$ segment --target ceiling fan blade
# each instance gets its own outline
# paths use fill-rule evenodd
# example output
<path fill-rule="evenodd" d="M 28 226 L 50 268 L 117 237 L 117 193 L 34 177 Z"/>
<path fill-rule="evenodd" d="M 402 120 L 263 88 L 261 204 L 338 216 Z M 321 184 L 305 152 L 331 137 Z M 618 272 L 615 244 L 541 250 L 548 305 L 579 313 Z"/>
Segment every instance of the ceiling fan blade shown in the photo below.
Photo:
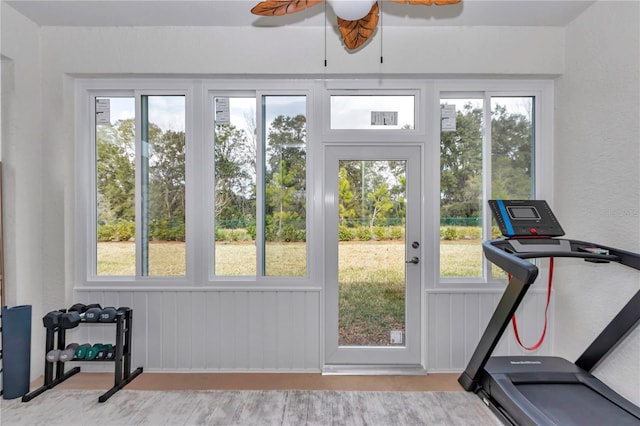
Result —
<path fill-rule="evenodd" d="M 346 47 L 351 50 L 356 49 L 366 42 L 369 37 L 375 32 L 378 22 L 379 9 L 377 1 L 375 2 L 372 7 L 368 15 L 361 19 L 356 21 L 350 21 L 342 19 L 338 17 L 338 27 Z"/>
<path fill-rule="evenodd" d="M 266 1 L 263 1 L 259 3 L 250 10 L 252 14 L 265 16 L 279 16 L 298 12 L 323 2 L 325 0 L 270 0 Z"/>
<path fill-rule="evenodd" d="M 460 2 L 463 0 L 394 0 L 392 1 L 405 4 L 407 3 L 413 5 L 425 5 L 429 6 L 434 4 L 437 5 L 442 5 L 455 4 Z"/>

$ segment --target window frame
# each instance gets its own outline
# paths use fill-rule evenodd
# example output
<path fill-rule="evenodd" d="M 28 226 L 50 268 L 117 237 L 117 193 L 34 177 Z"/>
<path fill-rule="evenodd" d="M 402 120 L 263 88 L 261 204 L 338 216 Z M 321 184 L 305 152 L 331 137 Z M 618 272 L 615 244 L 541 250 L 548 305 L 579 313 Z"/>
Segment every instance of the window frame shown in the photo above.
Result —
<path fill-rule="evenodd" d="M 218 80 L 206 82 L 192 79 L 117 79 L 88 78 L 75 80 L 75 161 L 74 166 L 76 207 L 75 212 L 75 236 L 74 240 L 76 288 L 107 288 L 111 290 L 208 288 L 240 290 L 290 289 L 298 288 L 318 290 L 310 278 L 317 269 L 315 250 L 312 243 L 320 233 L 314 231 L 310 224 L 316 220 L 311 197 L 317 190 L 308 182 L 313 171 L 312 162 L 314 125 L 307 120 L 307 177 L 306 216 L 307 238 L 306 274 L 302 277 L 254 276 L 237 277 L 223 276 L 216 277 L 213 272 L 213 238 L 202 238 L 210 230 L 215 229 L 215 215 L 197 214 L 213 206 L 213 196 L 201 196 L 207 192 L 206 178 L 214 173 L 213 158 L 213 122 L 212 101 L 215 96 L 253 93 L 256 99 L 256 121 L 259 143 L 263 143 L 261 108 L 262 96 L 305 96 L 307 119 L 313 110 L 314 94 L 313 81 L 295 82 L 243 80 Z M 140 130 L 141 120 L 140 98 L 144 95 L 152 96 L 173 95 L 185 95 L 185 124 L 186 210 L 186 240 L 185 244 L 186 270 L 184 276 L 141 276 L 140 250 L 136 249 L 136 276 L 109 276 L 97 274 L 97 267 L 96 150 L 95 97 L 133 97 L 136 106 L 135 127 Z M 139 225 L 140 205 L 140 160 L 141 132 L 135 132 L 136 225 Z M 262 171 L 258 171 L 257 186 L 261 185 Z M 139 240 L 140 226 L 136 226 L 136 240 Z M 263 154 L 259 148 L 258 161 L 262 162 Z M 264 214 L 259 206 L 257 215 Z"/>
<path fill-rule="evenodd" d="M 215 237 L 211 231 L 211 238 L 206 238 L 207 269 L 205 273 L 207 282 L 211 285 L 218 287 L 233 283 L 256 284 L 264 288 L 264 284 L 270 284 L 275 283 L 287 285 L 311 285 L 312 258 L 311 253 L 313 245 L 309 242 L 315 240 L 315 235 L 310 224 L 312 214 L 310 196 L 310 188 L 314 188 L 310 182 L 311 148 L 311 136 L 309 115 L 313 98 L 311 89 L 298 87 L 277 89 L 265 88 L 240 88 L 232 89 L 215 86 L 207 87 L 205 97 L 205 116 L 203 120 L 205 127 L 204 157 L 209 159 L 206 163 L 204 176 L 211 177 L 215 175 L 215 164 L 213 146 L 215 125 L 214 120 L 213 106 L 215 97 L 255 97 L 256 140 L 258 145 L 256 154 L 256 275 L 232 276 L 215 274 Z M 307 131 L 306 156 L 306 176 L 307 188 L 305 197 L 306 209 L 306 272 L 304 276 L 274 276 L 264 275 L 265 262 L 264 213 L 265 194 L 264 169 L 266 136 L 264 133 L 263 110 L 263 99 L 269 96 L 298 96 L 306 98 L 306 127 Z M 210 191 L 206 191 L 206 211 L 215 211 L 215 195 Z M 209 230 L 215 230 L 215 215 L 208 215 Z"/>
<path fill-rule="evenodd" d="M 75 158 L 70 168 L 75 179 L 71 185 L 71 193 L 75 200 L 73 219 L 73 259 L 70 266 L 74 272 L 75 288 L 118 290 L 214 288 L 220 290 L 321 290 L 324 277 L 323 236 L 323 149 L 326 144 L 406 142 L 424 144 L 424 170 L 422 235 L 424 251 L 423 274 L 425 289 L 431 292 L 472 291 L 491 291 L 504 285 L 504 279 L 488 279 L 441 278 L 439 249 L 440 127 L 440 101 L 443 93 L 485 93 L 489 96 L 535 96 L 535 184 L 536 198 L 545 199 L 553 206 L 553 128 L 554 82 L 548 79 L 441 79 L 380 80 L 376 78 L 368 79 L 314 80 L 206 78 L 123 78 L 79 77 L 74 80 L 75 128 L 71 130 L 75 138 L 74 152 Z M 202 195 L 206 184 L 198 178 L 214 171 L 196 160 L 207 156 L 207 141 L 213 140 L 213 128 L 207 120 L 213 120 L 211 99 L 217 94 L 244 93 L 256 93 L 256 131 L 262 132 L 259 102 L 262 95 L 288 95 L 305 94 L 307 98 L 307 277 L 262 277 L 248 280 L 229 277 L 211 279 L 209 264 L 211 244 L 201 231 L 209 228 L 212 215 L 197 214 L 212 206 Z M 185 128 L 187 132 L 186 171 L 187 224 L 186 243 L 186 275 L 182 277 L 166 277 L 96 276 L 96 252 L 95 165 L 95 96 L 130 96 L 140 92 L 150 95 L 177 93 L 187 95 Z M 415 96 L 415 128 L 411 130 L 330 130 L 329 106 L 331 94 L 410 94 Z M 485 224 L 492 219 L 485 205 L 483 220 Z"/>
<path fill-rule="evenodd" d="M 399 143 L 408 142 L 424 142 L 426 138 L 430 112 L 426 101 L 430 96 L 432 83 L 428 80 L 411 79 L 407 81 L 390 79 L 385 81 L 375 80 L 331 80 L 323 83 L 322 104 L 322 143 L 342 142 L 358 143 L 387 142 L 391 139 Z M 414 96 L 414 129 L 331 129 L 331 96 L 367 96 L 369 95 L 382 96 Z"/>
<path fill-rule="evenodd" d="M 142 276 L 141 265 L 140 235 L 142 231 L 140 226 L 136 226 L 136 274 L 119 276 L 97 275 L 97 220 L 96 143 L 95 98 L 100 97 L 129 97 L 134 99 L 135 107 L 135 129 L 141 129 L 141 96 L 185 96 L 185 154 L 186 180 L 185 196 L 187 200 L 196 198 L 188 183 L 194 179 L 189 171 L 194 157 L 191 147 L 193 143 L 193 88 L 190 81 L 178 80 L 132 80 L 120 79 L 96 80 L 90 79 L 77 81 L 76 90 L 76 116 L 79 124 L 76 128 L 76 152 L 75 175 L 77 201 L 76 206 L 76 260 L 76 280 L 85 285 L 107 285 L 111 287 L 120 284 L 128 284 L 132 287 L 149 285 L 184 286 L 193 281 L 193 255 L 194 227 L 187 225 L 185 243 L 185 274 L 181 276 Z M 135 169 L 135 207 L 136 225 L 140 224 L 139 220 L 142 211 L 140 166 L 141 132 L 135 132 L 134 137 L 136 156 L 134 161 Z M 191 214 L 187 208 L 185 221 L 189 223 Z M 89 182 L 90 185 L 78 185 L 78 182 Z"/>
<path fill-rule="evenodd" d="M 553 82 L 548 80 L 475 80 L 473 81 L 441 81 L 436 84 L 435 102 L 438 107 L 437 119 L 439 123 L 434 122 L 433 137 L 439 143 L 433 149 L 438 151 L 438 183 L 436 187 L 440 188 L 440 100 L 445 99 L 462 99 L 466 97 L 483 100 L 484 118 L 482 157 L 483 170 L 482 187 L 483 196 L 482 213 L 482 223 L 483 241 L 489 239 L 483 236 L 491 235 L 491 212 L 487 205 L 491 192 L 491 135 L 491 99 L 497 97 L 534 97 L 534 177 L 533 182 L 536 199 L 544 199 L 553 206 L 553 193 L 552 189 L 553 175 L 553 99 L 554 89 Z M 482 266 L 482 277 L 444 277 L 440 275 L 440 238 L 434 248 L 437 257 L 433 277 L 436 289 L 477 289 L 480 283 L 483 289 L 489 290 L 504 287 L 506 279 L 492 276 L 490 263 L 483 255 Z M 440 198 L 438 193 L 437 211 L 433 213 L 437 220 L 437 230 L 440 225 Z M 544 273 L 546 266 L 540 266 Z"/>

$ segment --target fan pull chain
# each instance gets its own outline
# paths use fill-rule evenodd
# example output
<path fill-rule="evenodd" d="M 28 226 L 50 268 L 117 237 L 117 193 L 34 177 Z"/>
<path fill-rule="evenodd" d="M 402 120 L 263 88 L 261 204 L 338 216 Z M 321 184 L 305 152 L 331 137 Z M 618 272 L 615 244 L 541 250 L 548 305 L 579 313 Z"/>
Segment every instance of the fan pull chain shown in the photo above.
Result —
<path fill-rule="evenodd" d="M 326 69 L 327 65 L 327 19 L 326 15 L 327 9 L 327 1 L 325 1 L 324 4 L 324 66 Z"/>
<path fill-rule="evenodd" d="M 383 7 L 384 0 L 379 1 L 379 11 L 380 17 L 379 15 L 380 27 L 380 62 L 382 65 L 383 61 L 383 11 L 382 7 Z"/>

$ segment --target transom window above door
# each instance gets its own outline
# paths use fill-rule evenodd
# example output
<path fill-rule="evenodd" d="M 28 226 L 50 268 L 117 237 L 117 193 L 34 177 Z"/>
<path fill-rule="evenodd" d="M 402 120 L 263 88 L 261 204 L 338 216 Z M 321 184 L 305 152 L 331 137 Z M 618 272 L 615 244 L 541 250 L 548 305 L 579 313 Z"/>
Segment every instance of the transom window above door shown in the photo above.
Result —
<path fill-rule="evenodd" d="M 415 129 L 415 96 L 411 95 L 331 95 L 330 100 L 330 129 L 335 130 L 395 130 L 399 129 L 408 130 Z"/>

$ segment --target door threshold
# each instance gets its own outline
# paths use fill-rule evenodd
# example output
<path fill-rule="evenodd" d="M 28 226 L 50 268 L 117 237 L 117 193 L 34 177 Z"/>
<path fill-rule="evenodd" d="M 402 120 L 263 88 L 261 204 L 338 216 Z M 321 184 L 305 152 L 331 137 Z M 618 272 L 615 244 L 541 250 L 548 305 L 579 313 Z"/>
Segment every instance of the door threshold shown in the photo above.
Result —
<path fill-rule="evenodd" d="M 322 370 L 322 375 L 426 375 L 427 373 L 426 369 L 419 365 L 325 365 Z"/>

